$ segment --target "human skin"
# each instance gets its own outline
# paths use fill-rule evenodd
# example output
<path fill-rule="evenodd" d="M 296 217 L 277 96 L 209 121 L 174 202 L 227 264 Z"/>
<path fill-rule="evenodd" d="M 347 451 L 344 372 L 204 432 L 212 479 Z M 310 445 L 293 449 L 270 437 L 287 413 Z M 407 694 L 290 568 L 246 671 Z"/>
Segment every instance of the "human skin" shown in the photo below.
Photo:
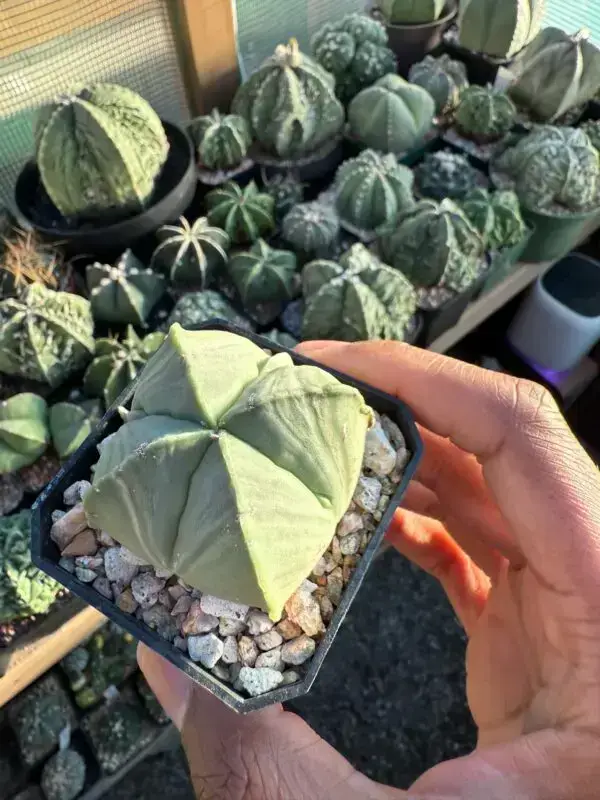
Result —
<path fill-rule="evenodd" d="M 301 353 L 401 398 L 415 411 L 425 446 L 424 458 L 386 537 L 393 546 L 440 581 L 467 633 L 467 696 L 478 731 L 478 744 L 473 754 L 437 765 L 419 778 L 407 792 L 379 785 L 359 773 L 299 718 L 277 706 L 244 717 L 236 715 L 147 648 L 140 647 L 139 660 L 148 681 L 182 734 L 197 797 L 202 800 L 339 800 L 449 800 L 453 798 L 496 800 L 585 800 L 600 797 L 600 482 L 598 470 L 572 435 L 550 395 L 538 385 L 480 369 L 398 343 L 372 342 L 354 344 L 315 342 L 300 345 Z"/>

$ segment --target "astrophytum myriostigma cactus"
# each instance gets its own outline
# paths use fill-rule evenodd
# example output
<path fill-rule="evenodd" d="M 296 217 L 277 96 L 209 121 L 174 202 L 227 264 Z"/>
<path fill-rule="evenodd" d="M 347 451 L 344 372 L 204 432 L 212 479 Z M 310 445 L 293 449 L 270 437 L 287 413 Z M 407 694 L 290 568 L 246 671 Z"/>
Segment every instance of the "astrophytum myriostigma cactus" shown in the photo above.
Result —
<path fill-rule="evenodd" d="M 298 176 L 291 171 L 285 172 L 278 172 L 269 177 L 263 169 L 261 177 L 264 191 L 274 199 L 275 216 L 278 221 L 282 220 L 286 215 L 294 206 L 303 202 L 306 184 L 301 181 Z"/>
<path fill-rule="evenodd" d="M 473 167 L 464 155 L 449 150 L 442 150 L 426 155 L 422 163 L 415 168 L 415 185 L 422 196 L 438 200 L 446 198 L 457 199 L 462 199 L 480 183 L 480 173 Z"/>
<path fill-rule="evenodd" d="M 297 205 L 284 218 L 282 227 L 283 237 L 295 250 L 301 253 L 312 253 L 332 245 L 338 236 L 340 227 L 339 218 L 334 208 L 316 201 Z"/>
<path fill-rule="evenodd" d="M 296 591 L 330 543 L 339 520 L 349 506 L 360 472 L 366 433 L 373 417 L 359 392 L 315 366 L 295 366 L 287 353 L 269 357 L 262 349 L 242 337 L 227 332 L 209 331 L 186 332 L 176 324 L 139 379 L 132 401 L 132 409 L 122 427 L 102 445 L 92 487 L 83 501 L 91 526 L 104 530 L 149 564 L 173 572 L 199 591 L 266 610 L 273 619 L 279 619 L 285 602 Z M 168 498 L 164 493 L 165 474 L 170 476 Z"/>
<path fill-rule="evenodd" d="M 196 147 L 200 167 L 210 170 L 230 170 L 240 165 L 247 156 L 248 150 L 252 142 L 252 138 L 249 127 L 245 119 L 238 115 L 232 114 L 223 115 L 215 108 L 209 115 L 198 117 L 189 124 L 188 131 Z"/>
<path fill-rule="evenodd" d="M 159 243 L 152 256 L 151 267 L 162 271 L 168 275 L 171 281 L 179 287 L 193 287 L 204 288 L 222 267 L 226 264 L 231 243 L 229 235 L 223 229 L 211 225 L 206 217 L 199 218 L 191 225 L 185 217 L 181 217 L 177 224 L 162 226 L 156 233 Z"/>
<path fill-rule="evenodd" d="M 445 54 L 437 58 L 430 55 L 425 56 L 423 60 L 413 65 L 409 72 L 409 81 L 426 90 L 434 99 L 437 114 L 443 115 L 451 112 L 458 104 L 461 93 L 469 84 L 466 67 L 462 62 L 451 59 L 449 55 Z"/>
<path fill-rule="evenodd" d="M 187 292 L 181 296 L 175 305 L 168 319 L 168 327 L 176 322 L 185 328 L 202 324 L 215 319 L 225 320 L 244 329 L 253 330 L 253 326 L 247 318 L 238 312 L 224 296 L 216 291 L 208 290 L 193 292 Z"/>
<path fill-rule="evenodd" d="M 516 120 L 517 110 L 514 104 L 505 92 L 498 91 L 491 87 L 471 86 L 463 91 L 455 116 L 455 122 L 460 132 L 469 138 L 482 143 L 490 142 L 499 139 L 507 134 L 512 128 Z"/>
<path fill-rule="evenodd" d="M 68 402 L 58 402 L 49 409 L 49 424 L 53 447 L 61 461 L 71 456 L 92 432 L 94 422 L 93 418 L 83 406 Z"/>
<path fill-rule="evenodd" d="M 461 204 L 462 209 L 468 218 L 480 233 L 488 249 L 494 251 L 515 245 L 523 240 L 527 234 L 528 229 L 522 217 L 518 198 L 515 192 L 509 190 L 490 192 L 484 189 L 477 189 L 467 196 Z"/>
<path fill-rule="evenodd" d="M 270 195 L 260 191 L 253 180 L 243 188 L 233 181 L 229 181 L 224 185 L 209 192 L 205 199 L 208 210 L 208 220 L 210 224 L 224 229 L 230 240 L 235 243 L 241 244 L 254 242 L 263 235 L 272 232 L 275 226 L 274 213 L 275 201 Z"/>
<path fill-rule="evenodd" d="M 419 25 L 431 23 L 440 18 L 446 4 L 445 0 L 380 0 L 379 5 L 384 16 L 387 22 L 394 25 Z"/>
<path fill-rule="evenodd" d="M 0 475 L 12 472 L 23 467 L 34 463 L 45 451 L 50 439 L 50 435 L 48 427 L 48 411 L 46 401 L 41 397 L 32 393 L 20 393 L 0 402 Z"/>
<path fill-rule="evenodd" d="M 536 37 L 540 30 L 545 12 L 546 0 L 471 0 L 461 0 L 459 16 L 459 41 L 462 46 L 475 52 L 480 52 L 496 58 L 509 59 L 521 50 Z"/>

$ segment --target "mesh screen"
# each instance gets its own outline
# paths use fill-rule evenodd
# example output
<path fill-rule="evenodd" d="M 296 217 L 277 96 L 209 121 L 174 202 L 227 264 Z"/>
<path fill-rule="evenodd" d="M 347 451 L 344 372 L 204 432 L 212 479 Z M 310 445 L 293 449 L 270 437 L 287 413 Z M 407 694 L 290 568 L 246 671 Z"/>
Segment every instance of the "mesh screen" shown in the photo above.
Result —
<path fill-rule="evenodd" d="M 14 183 L 21 166 L 33 153 L 32 122 L 37 108 L 61 94 L 70 93 L 87 83 L 101 81 L 121 83 L 140 93 L 165 118 L 178 123 L 189 118 L 186 97 L 167 7 L 170 0 L 0 0 L 0 205 L 10 205 Z"/>

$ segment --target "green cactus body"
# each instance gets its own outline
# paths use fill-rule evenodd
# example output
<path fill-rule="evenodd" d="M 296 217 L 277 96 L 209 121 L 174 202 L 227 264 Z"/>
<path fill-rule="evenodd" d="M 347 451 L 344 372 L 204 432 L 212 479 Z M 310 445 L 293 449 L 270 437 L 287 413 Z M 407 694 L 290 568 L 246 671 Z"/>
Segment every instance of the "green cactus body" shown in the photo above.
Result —
<path fill-rule="evenodd" d="M 235 114 L 222 115 L 215 109 L 208 115 L 199 117 L 193 120 L 188 127 L 188 131 L 196 147 L 200 166 L 213 170 L 225 171 L 239 166 L 247 156 L 249 148 L 252 142 L 252 137 L 249 126 L 244 118 Z"/>
<path fill-rule="evenodd" d="M 34 614 L 43 614 L 47 612 L 62 587 L 34 565 L 31 560 L 30 545 L 31 512 L 26 510 L 10 516 L 0 518 L 0 623 L 21 619 Z"/>
<path fill-rule="evenodd" d="M 511 130 L 516 120 L 517 110 L 514 104 L 506 93 L 498 91 L 490 87 L 471 86 L 463 91 L 455 116 L 456 124 L 462 134 L 479 142 L 485 143 L 497 140 L 503 137 Z"/>
<path fill-rule="evenodd" d="M 300 52 L 296 40 L 292 39 L 288 46 L 280 45 L 272 56 L 239 89 L 233 101 L 232 111 L 240 115 L 248 122 L 253 138 L 257 140 L 266 152 L 283 159 L 297 159 L 310 155 L 341 132 L 344 122 L 344 108 L 335 95 L 335 79 L 315 61 Z"/>
<path fill-rule="evenodd" d="M 224 229 L 232 242 L 241 244 L 246 243 L 252 243 L 265 234 L 270 233 L 275 227 L 274 215 L 275 203 L 272 197 L 268 194 L 260 192 L 254 180 L 242 189 L 236 182 L 231 181 L 207 194 L 206 203 L 208 210 L 208 220 L 210 224 Z"/>
<path fill-rule="evenodd" d="M 105 322 L 130 323 L 143 327 L 153 307 L 166 291 L 166 282 L 164 277 L 145 267 L 141 261 L 133 255 L 132 250 L 126 250 L 113 266 L 96 262 L 86 267 L 86 282 L 94 318 Z"/>
<path fill-rule="evenodd" d="M 250 331 L 253 327 L 247 318 L 237 312 L 229 302 L 218 292 L 210 290 L 203 291 L 186 293 L 178 300 L 169 317 L 168 326 L 178 323 L 184 328 L 188 328 L 205 323 L 213 319 L 223 319 Z"/>
<path fill-rule="evenodd" d="M 51 407 L 49 413 L 49 425 L 54 449 L 61 460 L 69 458 L 79 447 L 92 432 L 93 420 L 83 407 L 69 402 L 59 402 Z"/>
<path fill-rule="evenodd" d="M 488 249 L 494 251 L 513 246 L 522 241 L 527 234 L 528 230 L 522 217 L 518 198 L 515 192 L 511 191 L 489 192 L 483 189 L 477 189 L 467 196 L 461 204 L 462 210 L 481 235 Z"/>
<path fill-rule="evenodd" d="M 155 357 L 149 362 L 136 388 L 128 421 L 103 445 L 91 489 L 83 501 L 91 524 L 110 533 L 117 540 L 158 567 L 171 570 L 200 591 L 267 610 L 273 619 L 279 619 L 285 602 L 299 586 L 330 543 L 339 520 L 348 508 L 360 473 L 366 433 L 373 417 L 359 392 L 316 367 L 294 365 L 288 353 L 269 357 L 263 350 L 242 337 L 219 331 L 186 332 L 175 324 Z M 176 477 L 167 501 L 157 502 L 166 471 Z"/>
<path fill-rule="evenodd" d="M 383 232 L 379 242 L 380 251 L 385 261 L 401 272 L 418 288 L 441 287 L 460 293 L 470 286 L 479 274 L 479 267 L 484 248 L 483 240 L 476 229 L 457 205 L 449 199 L 439 204 L 427 200 L 419 203 L 412 209 L 400 216 L 390 230 Z"/>
<path fill-rule="evenodd" d="M 382 155 L 371 150 L 365 150 L 357 158 L 346 161 L 338 170 L 335 181 L 336 195 L 336 207 L 342 221 L 362 231 L 372 232 L 381 225 L 390 221 L 400 213 L 414 205 L 414 201 L 412 193 L 413 177 L 412 171 L 398 162 L 393 154 Z"/>
<path fill-rule="evenodd" d="M 96 341 L 95 356 L 85 373 L 83 381 L 83 389 L 89 396 L 102 398 L 107 409 L 135 379 L 149 358 L 161 346 L 165 334 L 154 332 L 141 339 L 129 325 L 125 336 L 121 341 L 111 338 L 101 338 Z"/>
<path fill-rule="evenodd" d="M 581 130 L 585 133 L 596 150 L 600 152 L 600 120 L 589 120 L 581 125 Z"/>
<path fill-rule="evenodd" d="M 322 67 L 335 76 L 336 82 L 336 91 L 342 102 L 347 103 L 361 90 L 387 74 L 396 71 L 396 59 L 394 53 L 387 47 L 388 41 L 386 30 L 382 24 L 364 14 L 355 13 L 344 16 L 339 22 L 327 22 L 313 37 L 311 47 L 316 59 Z"/>
<path fill-rule="evenodd" d="M 576 129 L 545 126 L 538 128 L 502 153 L 493 163 L 493 171 L 508 179 L 510 188 L 514 188 L 522 205 L 532 211 L 550 211 L 561 208 L 568 212 L 579 212 L 598 204 L 598 194 L 600 187 L 599 155 L 584 132 Z"/>
<path fill-rule="evenodd" d="M 447 115 L 454 110 L 458 104 L 462 91 L 469 86 L 466 67 L 462 62 L 451 59 L 448 55 L 443 55 L 438 58 L 428 55 L 421 61 L 415 64 L 409 70 L 409 81 L 419 86 L 428 92 L 434 99 L 437 115 Z"/>
<path fill-rule="evenodd" d="M 380 0 L 379 6 L 385 18 L 390 24 L 407 25 L 413 25 L 426 24 L 434 22 L 440 18 L 444 9 L 446 4 L 445 0 Z"/>
<path fill-rule="evenodd" d="M 517 78 L 508 90 L 515 103 L 527 109 L 532 116 L 543 122 L 552 122 L 562 117 L 569 109 L 585 103 L 594 96 L 600 83 L 600 50 L 588 40 L 583 32 L 570 36 L 560 29 L 550 27 L 543 30 L 514 63 L 511 70 Z"/>
<path fill-rule="evenodd" d="M 303 291 L 306 303 L 302 332 L 303 339 L 335 339 L 349 342 L 377 339 L 393 339 L 402 341 L 407 327 L 417 308 L 417 295 L 411 284 L 401 273 L 382 263 L 362 245 L 356 244 L 338 262 L 320 260 L 311 262 L 303 270 Z"/>
<path fill-rule="evenodd" d="M 198 286 L 202 289 L 218 271 L 226 264 L 231 241 L 229 235 L 221 228 L 212 226 L 206 217 L 199 218 L 191 226 L 186 218 L 180 217 L 178 225 L 164 225 L 156 232 L 160 242 L 152 255 L 151 268 L 165 272 L 173 283 L 179 286 Z"/>
<path fill-rule="evenodd" d="M 262 324 L 269 324 L 279 315 L 283 304 L 292 300 L 297 293 L 298 284 L 297 265 L 297 258 L 295 254 L 288 251 L 271 248 L 262 240 L 258 240 L 250 250 L 234 255 L 228 264 L 228 271 L 236 287 L 245 308 L 251 316 Z"/>
<path fill-rule="evenodd" d="M 40 396 L 30 393 L 21 393 L 0 402 L 0 475 L 10 473 L 16 470 L 34 463 L 46 450 L 50 437 L 48 427 L 48 411 L 46 401 Z"/>
<path fill-rule="evenodd" d="M 147 102 L 130 89 L 112 84 L 98 84 L 43 108 L 39 113 L 35 129 L 37 163 L 43 185 L 52 201 L 64 217 L 95 216 L 110 212 L 136 213 L 142 210 L 153 192 L 156 180 L 168 155 L 169 145 L 160 119 Z"/>
<path fill-rule="evenodd" d="M 366 89 L 360 92 L 352 101 L 348 109 L 349 133 L 368 147 L 378 151 L 400 155 L 420 145 L 433 126 L 435 111 L 435 102 L 425 89 L 406 81 L 399 76 L 390 74 L 385 76 Z"/>
<path fill-rule="evenodd" d="M 501 59 L 509 59 L 531 42 L 539 33 L 545 11 L 546 0 L 488 0 L 463 0 L 460 7 L 459 20 L 459 41 L 462 46 L 475 52 L 479 52 Z"/>
<path fill-rule="evenodd" d="M 0 302 L 0 372 L 48 384 L 52 387 L 57 387 L 73 373 L 84 367 L 94 351 L 93 322 L 90 304 L 86 299 L 70 293 L 52 291 L 39 284 L 32 284 L 25 289 L 19 298 L 10 298 Z"/>
<path fill-rule="evenodd" d="M 448 150 L 427 154 L 424 160 L 415 170 L 415 180 L 418 191 L 423 197 L 439 200 L 446 198 L 455 199 L 462 199 L 480 184 L 479 172 L 473 167 L 465 156 Z"/>
<path fill-rule="evenodd" d="M 312 253 L 332 245 L 338 236 L 340 227 L 339 218 L 334 208 L 317 202 L 299 204 L 287 214 L 282 225 L 283 238 L 297 251 L 303 253 Z"/>
<path fill-rule="evenodd" d="M 47 800 L 74 800 L 82 791 L 85 783 L 86 767 L 83 757 L 75 750 L 70 748 L 60 751 L 50 758 L 44 766 L 41 778 L 41 785 Z"/>
<path fill-rule="evenodd" d="M 303 202 L 306 184 L 301 182 L 297 176 L 291 171 L 283 173 L 276 173 L 272 177 L 268 177 L 263 170 L 262 175 L 262 180 L 264 187 L 264 191 L 272 197 L 274 202 L 276 220 L 281 220 L 294 206 Z"/>

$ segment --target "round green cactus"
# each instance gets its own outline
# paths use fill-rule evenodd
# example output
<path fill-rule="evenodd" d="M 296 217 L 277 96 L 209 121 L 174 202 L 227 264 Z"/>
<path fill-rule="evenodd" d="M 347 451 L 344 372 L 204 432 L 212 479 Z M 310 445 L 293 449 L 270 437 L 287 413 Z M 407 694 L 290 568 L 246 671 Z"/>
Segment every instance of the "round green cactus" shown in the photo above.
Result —
<path fill-rule="evenodd" d="M 228 264 L 228 270 L 247 312 L 261 324 L 268 325 L 280 314 L 283 304 L 292 300 L 297 293 L 298 283 L 297 266 L 297 258 L 295 254 L 288 251 L 271 248 L 262 240 L 258 240 L 250 250 L 234 255 Z"/>
<path fill-rule="evenodd" d="M 296 40 L 292 39 L 288 46 L 282 45 L 277 47 L 274 54 L 239 88 L 232 105 L 232 111 L 240 115 L 248 122 L 253 138 L 257 140 L 265 151 L 282 159 L 297 159 L 311 154 L 340 133 L 344 124 L 344 108 L 335 95 L 335 79 L 316 62 L 300 52 Z"/>
<path fill-rule="evenodd" d="M 40 781 L 45 797 L 49 800 L 73 800 L 80 795 L 84 787 L 86 774 L 86 767 L 84 758 L 74 749 L 69 748 L 60 751 L 50 758 L 44 766 Z"/>
<path fill-rule="evenodd" d="M 143 263 L 129 249 L 124 252 L 113 266 L 96 262 L 86 267 L 86 282 L 94 318 L 105 322 L 130 323 L 140 326 L 144 325 L 152 309 L 167 290 L 164 277 L 145 267 Z"/>
<path fill-rule="evenodd" d="M 439 204 L 428 200 L 421 202 L 398 218 L 388 231 L 383 232 L 378 244 L 383 259 L 404 274 L 412 284 L 420 288 L 439 287 L 461 292 L 470 286 L 479 274 L 480 261 L 484 250 L 484 243 L 477 230 L 458 206 L 449 199 Z"/>
<path fill-rule="evenodd" d="M 48 411 L 46 401 L 41 397 L 32 393 L 20 393 L 0 402 L 0 475 L 10 473 L 16 470 L 34 463 L 45 451 L 50 439 L 48 427 Z"/>
<path fill-rule="evenodd" d="M 314 253 L 333 244 L 339 233 L 340 227 L 339 218 L 334 208 L 318 202 L 311 202 L 297 205 L 285 217 L 282 228 L 283 238 L 297 251 L 301 253 Z"/>
<path fill-rule="evenodd" d="M 585 133 L 596 150 L 600 152 L 600 120 L 589 120 L 581 125 L 581 130 Z"/>
<path fill-rule="evenodd" d="M 444 150 L 427 154 L 421 164 L 414 170 L 416 187 L 423 197 L 439 200 L 446 198 L 455 199 L 462 199 L 480 184 L 480 173 L 473 167 L 465 156 L 448 150 Z"/>
<path fill-rule="evenodd" d="M 282 220 L 285 216 L 294 206 L 303 202 L 306 184 L 300 181 L 296 174 L 292 171 L 275 173 L 272 177 L 268 177 L 263 169 L 261 177 L 265 192 L 273 198 L 275 206 L 275 216 L 277 220 Z"/>
<path fill-rule="evenodd" d="M 584 132 L 576 129 L 545 126 L 536 129 L 513 146 L 506 149 L 493 163 L 492 170 L 502 178 L 502 185 L 515 190 L 522 205 L 532 211 L 554 211 L 579 212 L 598 204 L 598 195 L 600 188 L 600 174 L 599 155 Z"/>
<path fill-rule="evenodd" d="M 159 228 L 156 235 L 160 242 L 152 255 L 151 268 L 158 269 L 168 274 L 171 282 L 179 286 L 195 286 L 204 287 L 218 270 L 226 264 L 231 241 L 229 235 L 223 229 L 209 225 L 208 219 L 204 217 L 199 218 L 191 226 L 186 218 L 180 217 L 178 225 L 166 225 Z"/>
<path fill-rule="evenodd" d="M 362 245 L 357 244 L 341 257 L 339 263 L 322 260 L 314 261 L 306 265 L 302 273 L 303 289 L 306 305 L 303 320 L 302 339 L 334 339 L 353 342 L 374 339 L 393 339 L 402 341 L 407 327 L 417 308 L 417 294 L 411 284 L 401 273 L 380 261 Z"/>
<path fill-rule="evenodd" d="M 98 84 L 43 108 L 39 113 L 35 129 L 36 156 L 42 182 L 51 200 L 64 217 L 96 216 L 108 213 L 136 213 L 142 210 L 153 192 L 156 180 L 168 155 L 169 145 L 160 119 L 147 102 L 129 88 L 110 84 Z"/>
<path fill-rule="evenodd" d="M 455 116 L 455 122 L 460 132 L 469 138 L 482 143 L 494 141 L 503 137 L 511 130 L 516 120 L 517 110 L 514 104 L 507 94 L 489 87 L 471 86 L 463 91 Z"/>
<path fill-rule="evenodd" d="M 52 387 L 57 387 L 73 373 L 83 368 L 94 352 L 93 321 L 90 304 L 86 299 L 67 292 L 54 292 L 39 284 L 30 284 L 18 298 L 10 298 L 0 302 L 0 372 L 48 384 Z"/>
<path fill-rule="evenodd" d="M 390 74 L 383 77 L 370 87 L 362 91 L 353 99 L 348 109 L 348 121 L 350 134 L 368 147 L 386 153 L 393 153 L 399 156 L 421 144 L 426 136 L 432 128 L 435 112 L 435 103 L 430 94 L 419 86 L 409 83 L 399 76 Z"/>
<path fill-rule="evenodd" d="M 409 81 L 419 86 L 428 92 L 434 99 L 437 115 L 445 115 L 451 113 L 458 104 L 462 91 L 469 86 L 466 67 L 462 62 L 451 59 L 449 55 L 445 54 L 437 58 L 427 55 L 422 61 L 411 66 L 409 73 Z"/>
<path fill-rule="evenodd" d="M 522 217 L 518 197 L 514 191 L 503 191 L 489 192 L 484 189 L 475 189 L 461 204 L 462 210 L 481 235 L 488 249 L 494 251 L 516 245 L 524 239 L 528 231 L 527 227 Z"/>
<path fill-rule="evenodd" d="M 226 171 L 239 166 L 247 156 L 249 148 L 252 142 L 252 137 L 249 126 L 244 118 L 235 114 L 221 115 L 218 109 L 214 109 L 209 115 L 198 117 L 189 124 L 188 131 L 196 147 L 200 166 L 212 170 Z"/>
<path fill-rule="evenodd" d="M 357 158 L 346 161 L 338 170 L 335 181 L 336 195 L 336 207 L 342 221 L 363 231 L 371 232 L 383 224 L 390 221 L 401 212 L 414 205 L 412 190 L 413 176 L 411 169 L 399 164 L 393 154 L 383 155 L 371 150 L 365 150 Z"/>
<path fill-rule="evenodd" d="M 93 419 L 83 406 L 69 402 L 58 402 L 49 409 L 49 425 L 54 449 L 61 460 L 69 458 L 79 447 L 91 433 L 93 428 Z"/>
<path fill-rule="evenodd" d="M 488 0 L 463 0 L 460 5 L 459 20 L 459 41 L 462 46 L 472 51 L 482 53 L 501 59 L 509 59 L 521 50 L 539 34 L 545 11 L 546 0 Z"/>
<path fill-rule="evenodd" d="M 275 228 L 274 213 L 275 202 L 269 194 L 259 192 L 256 182 L 252 181 L 243 189 L 236 183 L 232 181 L 211 191 L 206 197 L 206 203 L 208 210 L 208 220 L 210 224 L 224 229 L 232 242 L 241 244 L 254 242 L 263 235 L 271 232 Z"/>
<path fill-rule="evenodd" d="M 202 592 L 263 609 L 274 619 L 279 619 L 285 602 L 298 588 L 332 540 L 337 523 L 348 508 L 360 473 L 366 433 L 373 416 L 359 392 L 315 366 L 295 366 L 287 353 L 270 357 L 259 347 L 233 333 L 213 331 L 187 332 L 175 324 L 155 357 L 149 362 L 136 387 L 131 412 L 122 427 L 103 444 L 91 489 L 83 500 L 91 526 L 104 530 L 135 553 L 161 569 L 168 569 Z M 156 503 L 166 473 L 174 477 L 168 499 Z"/>
<path fill-rule="evenodd" d="M 379 6 L 385 18 L 389 24 L 406 25 L 415 25 L 426 24 L 434 22 L 440 18 L 444 9 L 446 4 L 446 0 L 380 0 Z"/>
<path fill-rule="evenodd" d="M 178 300 L 168 319 L 168 327 L 176 323 L 186 328 L 202 324 L 214 319 L 220 319 L 228 321 L 242 328 L 252 330 L 253 326 L 246 317 L 236 311 L 226 298 L 218 292 L 210 290 L 186 293 Z"/>

